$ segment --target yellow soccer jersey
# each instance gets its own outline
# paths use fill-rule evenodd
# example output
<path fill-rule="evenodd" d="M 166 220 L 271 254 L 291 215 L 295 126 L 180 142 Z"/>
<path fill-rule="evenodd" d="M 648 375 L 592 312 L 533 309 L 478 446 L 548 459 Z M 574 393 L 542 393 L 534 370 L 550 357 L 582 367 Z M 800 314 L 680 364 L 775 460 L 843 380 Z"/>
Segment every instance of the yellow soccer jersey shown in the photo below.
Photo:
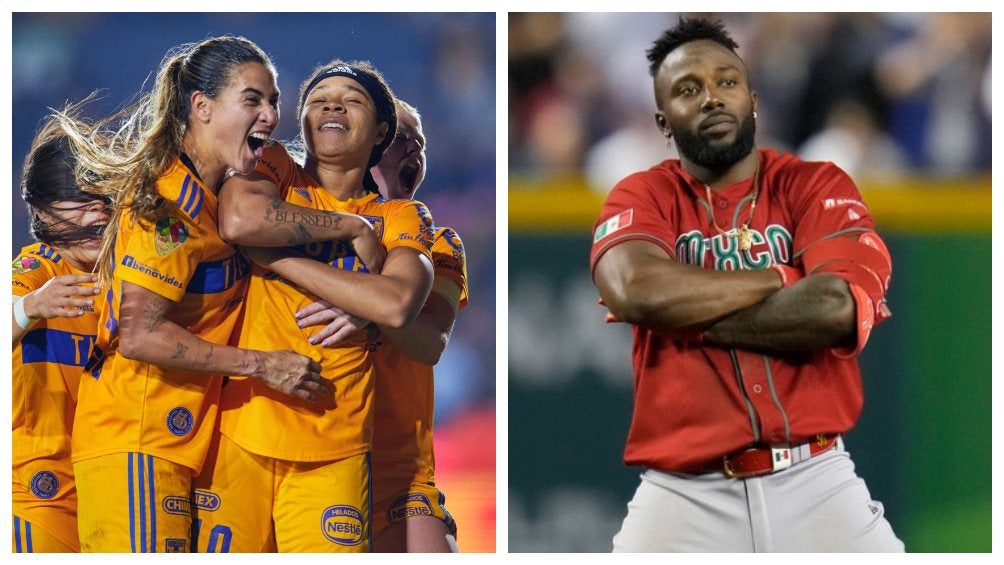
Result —
<path fill-rule="evenodd" d="M 134 223 L 126 213 L 120 221 L 115 250 L 115 263 L 105 309 L 101 313 L 95 349 L 82 377 L 73 445 L 73 462 L 113 453 L 138 452 L 184 465 L 198 472 L 202 466 L 216 419 L 222 376 L 171 370 L 129 359 L 117 354 L 121 286 L 124 281 L 139 285 L 175 302 L 168 318 L 204 340 L 227 346 L 239 320 L 249 278 L 249 266 L 246 260 L 218 236 L 216 194 L 202 185 L 192 170 L 178 159 L 157 183 L 160 194 L 178 208 L 157 218 L 155 226 Z"/>
<path fill-rule="evenodd" d="M 299 328 L 294 317 L 297 311 L 319 299 L 272 272 L 253 266 L 245 320 L 240 339 L 241 347 L 268 350 L 290 349 L 319 361 L 324 375 L 331 382 L 335 391 L 333 401 L 317 407 L 279 393 L 254 379 L 232 378 L 223 390 L 221 432 L 243 448 L 256 454 L 292 461 L 326 461 L 339 459 L 369 451 L 371 444 L 373 373 L 366 330 L 360 330 L 333 348 L 310 345 L 307 340 L 318 328 Z M 335 198 L 292 161 L 282 146 L 268 147 L 258 169 L 273 178 L 287 202 L 315 209 L 359 214 L 370 221 L 387 250 L 402 246 L 413 248 L 429 257 L 434 231 L 431 217 L 423 203 L 407 200 L 384 201 L 378 194 L 342 201 Z M 366 271 L 347 242 L 329 241 L 296 246 L 297 251 L 336 267 L 356 271 Z"/>
<path fill-rule="evenodd" d="M 374 433 L 372 455 L 374 500 L 382 500 L 405 488 L 411 483 L 428 484 L 434 482 L 433 419 L 434 400 L 433 367 L 410 359 L 390 343 L 383 343 L 373 355 L 377 375 L 374 404 Z M 466 260 L 463 245 L 455 231 L 449 228 L 441 228 L 436 230 L 436 237 L 432 251 L 435 270 L 435 281 L 433 292 L 453 293 L 453 298 L 447 297 L 452 302 L 459 291 L 459 308 L 466 306 L 468 293 Z M 452 289 L 443 285 L 456 285 Z"/>
<path fill-rule="evenodd" d="M 75 489 L 70 458 L 70 443 L 79 379 L 95 337 L 98 315 L 103 296 L 93 296 L 95 305 L 79 317 L 43 319 L 33 324 L 13 350 L 12 409 L 13 422 L 12 447 L 13 510 L 15 514 L 44 529 L 68 547 L 79 549 L 74 518 L 76 513 Z M 71 265 L 46 243 L 36 243 L 22 249 L 13 263 L 12 291 L 15 296 L 23 296 L 39 288 L 55 276 L 86 273 Z"/>

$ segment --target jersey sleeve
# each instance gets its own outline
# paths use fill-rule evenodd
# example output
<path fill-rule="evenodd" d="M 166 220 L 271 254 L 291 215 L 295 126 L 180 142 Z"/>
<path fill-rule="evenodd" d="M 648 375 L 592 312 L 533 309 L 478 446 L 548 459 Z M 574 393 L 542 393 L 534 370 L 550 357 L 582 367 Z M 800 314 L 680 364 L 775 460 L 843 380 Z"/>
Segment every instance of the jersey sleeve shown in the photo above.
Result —
<path fill-rule="evenodd" d="M 466 306 L 468 299 L 468 280 L 465 250 L 462 241 L 457 233 L 451 227 L 438 230 L 432 249 L 432 255 L 435 279 L 433 290 L 435 292 L 442 289 L 442 293 L 448 293 L 452 296 L 457 296 L 455 291 L 444 288 L 443 284 L 454 284 L 459 291 L 459 308 Z"/>
<path fill-rule="evenodd" d="M 423 203 L 411 200 L 392 201 L 397 205 L 390 208 L 388 213 L 383 220 L 385 224 L 382 228 L 377 230 L 382 232 L 382 243 L 388 251 L 397 247 L 409 247 L 417 250 L 431 260 L 432 256 L 431 250 L 435 236 L 435 226 L 431 215 Z"/>
<path fill-rule="evenodd" d="M 799 182 L 797 188 L 792 191 L 795 200 L 792 209 L 792 220 L 794 225 L 793 242 L 793 251 L 796 256 L 805 251 L 808 246 L 822 239 L 874 230 L 874 223 L 870 211 L 864 202 L 853 180 L 843 171 L 831 163 L 826 163 L 817 169 L 806 182 Z"/>
<path fill-rule="evenodd" d="M 856 343 L 853 347 L 833 350 L 835 355 L 846 358 L 862 352 L 873 328 L 892 316 L 885 300 L 891 278 L 891 257 L 886 246 L 874 229 L 873 219 L 856 186 L 847 174 L 834 165 L 828 163 L 819 168 L 804 186 L 800 198 L 793 210 L 795 225 L 793 244 L 796 263 L 806 275 L 827 274 L 841 278 L 847 283 L 855 304 Z"/>
<path fill-rule="evenodd" d="M 175 302 L 181 299 L 201 259 L 203 243 L 200 239 L 200 232 L 189 217 L 179 211 L 159 216 L 154 224 L 125 222 L 129 226 L 121 225 L 119 237 L 128 236 L 125 246 L 116 261 L 115 276 L 120 279 L 143 287 Z"/>
<path fill-rule="evenodd" d="M 656 178 L 650 171 L 629 176 L 616 185 L 605 201 L 599 218 L 594 225 L 592 249 L 590 256 L 590 268 L 592 273 L 602 255 L 611 248 L 626 241 L 637 240 L 648 241 L 662 248 L 671 258 L 675 258 L 674 242 L 676 239 L 678 228 L 671 223 L 670 212 L 665 202 L 661 203 L 657 200 L 655 190 L 651 183 Z"/>
<path fill-rule="evenodd" d="M 48 259 L 35 254 L 22 252 L 12 261 L 12 295 L 17 296 L 23 296 L 39 288 L 56 275 L 54 267 Z"/>
<path fill-rule="evenodd" d="M 285 198 L 285 194 L 294 183 L 297 168 L 295 162 L 282 144 L 277 143 L 263 148 L 263 156 L 256 165 L 256 172 L 266 176 L 279 188 L 283 198 Z"/>

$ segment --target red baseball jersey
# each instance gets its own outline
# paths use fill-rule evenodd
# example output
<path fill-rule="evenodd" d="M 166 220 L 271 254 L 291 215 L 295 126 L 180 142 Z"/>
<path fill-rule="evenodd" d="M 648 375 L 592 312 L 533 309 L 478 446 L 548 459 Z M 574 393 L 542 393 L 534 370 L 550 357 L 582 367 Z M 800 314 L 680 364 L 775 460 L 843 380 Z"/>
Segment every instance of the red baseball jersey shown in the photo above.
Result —
<path fill-rule="evenodd" d="M 853 427 L 863 405 L 863 394 L 856 354 L 864 344 L 871 326 L 889 315 L 882 299 L 875 308 L 861 308 L 862 294 L 849 279 L 858 307 L 859 344 L 854 351 L 826 350 L 816 352 L 808 363 L 797 365 L 759 353 L 735 349 L 701 347 L 640 326 L 633 326 L 633 364 L 635 376 L 635 407 L 625 452 L 625 462 L 670 471 L 689 471 L 753 443 L 797 443 L 821 433 L 843 433 Z M 760 149 L 761 181 L 754 213 L 750 219 L 754 179 L 746 179 L 716 192 L 708 203 L 707 186 L 684 170 L 678 160 L 668 160 L 648 170 L 626 177 L 610 192 L 595 228 L 590 261 L 592 270 L 608 249 L 625 241 L 642 240 L 660 246 L 673 260 L 715 270 L 764 269 L 775 263 L 790 265 L 804 272 L 803 254 L 812 244 L 838 238 L 875 240 L 873 220 L 853 181 L 833 163 L 805 162 L 792 155 Z M 753 246 L 744 252 L 733 232 L 748 222 Z"/>

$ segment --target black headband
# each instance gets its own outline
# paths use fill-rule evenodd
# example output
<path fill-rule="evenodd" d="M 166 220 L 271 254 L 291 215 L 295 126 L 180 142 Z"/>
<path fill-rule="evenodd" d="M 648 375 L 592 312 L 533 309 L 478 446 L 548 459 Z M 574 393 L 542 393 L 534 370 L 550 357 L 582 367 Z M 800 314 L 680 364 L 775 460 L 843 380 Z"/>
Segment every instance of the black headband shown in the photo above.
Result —
<path fill-rule="evenodd" d="M 378 115 L 388 116 L 387 122 L 390 127 L 384 142 L 374 148 L 364 176 L 363 183 L 366 189 L 375 192 L 379 189 L 368 168 L 378 163 L 384 152 L 396 134 L 396 127 L 394 101 L 387 94 L 380 82 L 370 74 L 350 65 L 343 64 L 328 68 L 316 74 L 304 90 L 300 103 L 301 112 L 311 91 L 320 81 L 337 76 L 346 77 L 356 81 L 366 90 L 373 101 Z"/>
<path fill-rule="evenodd" d="M 316 74 L 304 90 L 300 104 L 301 108 L 305 105 L 306 99 L 313 87 L 321 81 L 331 77 L 338 76 L 350 78 L 359 83 L 369 94 L 378 110 L 384 110 L 393 103 L 388 97 L 378 80 L 369 74 L 349 65 L 340 65 L 330 67 Z"/>

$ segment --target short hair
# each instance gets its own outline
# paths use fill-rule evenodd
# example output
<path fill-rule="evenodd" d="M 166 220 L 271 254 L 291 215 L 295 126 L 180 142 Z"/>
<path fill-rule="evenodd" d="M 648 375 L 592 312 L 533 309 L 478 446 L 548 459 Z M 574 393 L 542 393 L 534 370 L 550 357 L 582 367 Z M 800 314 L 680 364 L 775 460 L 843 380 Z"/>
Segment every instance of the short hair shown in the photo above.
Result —
<path fill-rule="evenodd" d="M 653 42 L 653 46 L 646 52 L 650 65 L 649 69 L 652 77 L 656 76 L 660 67 L 668 54 L 685 43 L 700 40 L 709 40 L 724 46 L 738 56 L 736 52 L 738 45 L 727 32 L 722 22 L 698 18 L 686 19 L 681 17 L 676 26 L 665 31 L 658 39 Z"/>

